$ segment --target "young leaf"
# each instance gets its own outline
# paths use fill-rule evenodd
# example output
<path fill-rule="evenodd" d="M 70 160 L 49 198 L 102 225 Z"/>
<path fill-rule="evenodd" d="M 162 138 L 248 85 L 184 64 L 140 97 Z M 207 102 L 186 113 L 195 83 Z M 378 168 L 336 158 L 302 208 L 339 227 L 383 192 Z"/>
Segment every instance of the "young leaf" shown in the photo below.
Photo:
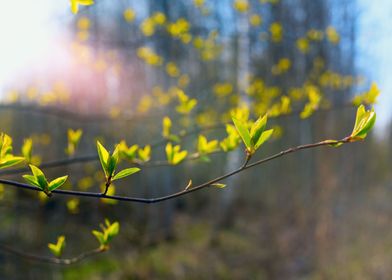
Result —
<path fill-rule="evenodd" d="M 44 174 L 39 168 L 35 166 L 30 164 L 31 165 L 29 165 L 33 174 L 36 179 L 36 180 L 40 186 L 41 189 L 46 190 L 48 186 L 48 183 L 46 178 Z"/>
<path fill-rule="evenodd" d="M 66 149 L 66 153 L 69 155 L 73 155 L 78 145 L 83 132 L 82 131 L 81 129 L 76 130 L 68 129 L 67 135 L 68 137 L 68 145 Z"/>
<path fill-rule="evenodd" d="M 28 138 L 24 140 L 24 143 L 21 149 L 22 154 L 25 159 L 27 162 L 31 162 L 32 152 L 32 147 L 33 143 L 32 138 Z"/>
<path fill-rule="evenodd" d="M 185 159 L 188 153 L 187 151 L 180 151 L 181 147 L 179 145 L 173 146 L 169 141 L 166 146 L 165 148 L 167 160 L 170 164 L 174 165 L 178 164 Z"/>
<path fill-rule="evenodd" d="M 97 149 L 99 157 L 101 164 L 106 176 L 109 176 L 108 171 L 108 161 L 110 156 L 109 153 L 99 141 L 97 141 Z"/>
<path fill-rule="evenodd" d="M 245 145 L 248 150 L 251 150 L 252 147 L 251 138 L 248 128 L 247 129 L 246 124 L 239 120 L 233 117 L 232 119 L 238 133 L 242 139 Z"/>
<path fill-rule="evenodd" d="M 131 175 L 135 173 L 140 171 L 140 168 L 129 168 L 125 169 L 117 173 L 112 179 L 112 181 L 120 179 Z"/>
<path fill-rule="evenodd" d="M 165 138 L 169 138 L 171 134 L 170 130 L 172 125 L 171 119 L 169 117 L 165 116 L 163 119 L 162 124 L 163 125 L 162 136 Z"/>
<path fill-rule="evenodd" d="M 189 181 L 186 187 L 185 186 L 185 191 L 189 190 L 192 186 L 193 183 L 192 180 L 189 180 Z"/>
<path fill-rule="evenodd" d="M 41 189 L 42 189 L 35 176 L 29 175 L 22 175 L 22 176 L 26 181 L 32 185 L 36 186 Z"/>
<path fill-rule="evenodd" d="M 16 157 L 11 154 L 12 152 L 12 138 L 6 134 L 1 132 L 0 137 L 0 169 L 6 168 L 17 164 L 24 160 L 24 157 Z"/>
<path fill-rule="evenodd" d="M 65 248 L 65 236 L 59 236 L 56 244 L 50 243 L 49 242 L 48 247 L 53 254 L 54 255 L 57 257 L 60 257 L 64 248 Z"/>
<path fill-rule="evenodd" d="M 138 153 L 139 158 L 141 161 L 146 162 L 150 160 L 151 156 L 151 146 L 149 145 L 147 145 L 143 148 L 139 148 Z"/>
<path fill-rule="evenodd" d="M 172 164 L 176 165 L 177 164 L 178 164 L 185 159 L 188 153 L 187 151 L 183 151 L 179 152 L 176 152 L 173 157 Z"/>
<path fill-rule="evenodd" d="M 226 184 L 218 183 L 213 183 L 215 184 L 211 184 L 211 186 L 219 188 L 225 188 L 226 186 Z"/>
<path fill-rule="evenodd" d="M 83 133 L 84 132 L 80 129 L 75 130 L 69 129 L 68 130 L 67 134 L 68 136 L 68 141 L 76 146 L 78 144 Z"/>
<path fill-rule="evenodd" d="M 0 159 L 5 157 L 6 156 L 11 154 L 12 150 L 12 138 L 8 135 L 4 133 L 1 133 L 0 136 Z"/>
<path fill-rule="evenodd" d="M 324 142 L 328 144 L 329 146 L 334 147 L 341 147 L 339 146 L 343 145 L 343 143 L 336 140 L 325 140 Z"/>
<path fill-rule="evenodd" d="M 114 236 L 118 235 L 120 226 L 118 222 L 114 222 L 113 224 L 109 225 L 107 225 L 107 230 L 106 228 L 105 232 L 107 236 L 107 243 L 111 241 Z"/>
<path fill-rule="evenodd" d="M 11 155 L 7 155 L 6 157 L 1 159 L 0 162 L 0 169 L 1 169 L 13 166 L 25 160 L 25 158 L 23 157 L 16 157 Z"/>
<path fill-rule="evenodd" d="M 265 142 L 272 136 L 273 130 L 274 129 L 270 129 L 268 130 L 263 132 L 259 138 L 257 142 L 256 142 L 254 147 L 256 151 L 264 142 Z"/>
<path fill-rule="evenodd" d="M 119 157 L 118 152 L 118 146 L 117 146 L 114 151 L 112 155 L 110 156 L 109 154 L 109 159 L 107 163 L 107 176 L 113 176 L 116 166 L 117 166 Z"/>
<path fill-rule="evenodd" d="M 73 14 L 77 14 L 79 10 L 79 5 L 87 6 L 95 4 L 93 0 L 70 0 L 71 10 Z"/>
<path fill-rule="evenodd" d="M 258 120 L 252 125 L 250 132 L 251 140 L 253 145 L 256 146 L 256 145 L 265 129 L 267 121 L 267 115 L 265 115 L 262 117 L 260 116 Z M 257 149 L 256 147 L 254 148 Z"/>
<path fill-rule="evenodd" d="M 217 140 L 213 140 L 209 142 L 208 142 L 207 138 L 203 135 L 199 135 L 198 139 L 197 150 L 200 155 L 203 155 L 211 153 L 218 149 L 218 142 Z"/>
<path fill-rule="evenodd" d="M 58 188 L 64 184 L 68 177 L 69 176 L 64 176 L 57 178 L 53 180 L 49 183 L 49 188 L 48 186 L 49 191 L 52 191 Z"/>
<path fill-rule="evenodd" d="M 126 159 L 132 161 L 135 159 L 136 155 L 136 153 L 139 147 L 136 144 L 129 147 L 127 145 L 125 141 L 123 140 L 116 146 L 118 147 L 119 155 L 119 159 Z"/>
<path fill-rule="evenodd" d="M 106 244 L 106 242 L 105 237 L 103 233 L 96 230 L 93 230 L 92 233 L 97 239 L 101 246 L 105 246 Z"/>
<path fill-rule="evenodd" d="M 367 135 L 367 134 L 374 125 L 376 120 L 376 114 L 373 109 L 369 111 L 366 111 L 364 106 L 362 105 L 358 107 L 357 112 L 354 128 L 350 136 L 353 141 L 360 140 L 364 139 Z"/>

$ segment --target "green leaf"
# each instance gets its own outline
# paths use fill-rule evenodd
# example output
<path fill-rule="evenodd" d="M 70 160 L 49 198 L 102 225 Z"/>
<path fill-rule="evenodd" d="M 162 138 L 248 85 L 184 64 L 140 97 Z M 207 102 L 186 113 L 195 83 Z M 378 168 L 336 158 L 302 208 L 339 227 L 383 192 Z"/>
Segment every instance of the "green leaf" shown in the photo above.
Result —
<path fill-rule="evenodd" d="M 140 171 L 140 168 L 129 168 L 125 169 L 117 173 L 112 179 L 113 181 L 116 180 L 129 176 L 135 173 Z"/>
<path fill-rule="evenodd" d="M 273 130 L 274 129 L 270 129 L 266 131 L 265 131 L 262 133 L 254 147 L 256 150 L 272 136 Z"/>
<path fill-rule="evenodd" d="M 373 109 L 369 111 L 366 111 L 364 106 L 362 105 L 358 107 L 355 124 L 354 127 L 352 134 L 349 136 L 354 140 L 360 140 L 364 139 L 367 135 L 367 134 L 374 125 L 376 120 L 376 114 Z"/>
<path fill-rule="evenodd" d="M 64 176 L 57 178 L 53 180 L 49 183 L 49 188 L 48 186 L 49 191 L 52 191 L 58 188 L 64 184 L 68 177 L 69 176 Z"/>
<path fill-rule="evenodd" d="M 173 157 L 172 164 L 174 164 L 174 165 L 178 164 L 185 159 L 188 153 L 188 152 L 184 150 L 185 151 L 177 152 L 175 153 Z"/>
<path fill-rule="evenodd" d="M 323 141 L 329 145 L 329 146 L 334 147 L 336 148 L 341 146 L 342 144 L 343 146 L 343 143 L 336 140 L 332 140 L 328 139 L 328 140 Z"/>
<path fill-rule="evenodd" d="M 57 257 L 60 257 L 64 248 L 65 248 L 65 236 L 59 236 L 56 244 L 50 243 L 49 242 L 48 247 L 53 254 L 54 255 Z"/>
<path fill-rule="evenodd" d="M 105 246 L 106 244 L 106 239 L 103 233 L 96 230 L 93 230 L 92 233 L 97 239 L 101 246 Z"/>
<path fill-rule="evenodd" d="M 366 111 L 364 105 L 360 105 L 357 110 L 355 123 L 354 126 L 352 134 L 353 134 L 358 130 L 359 126 L 360 123 L 363 118 L 363 117 L 366 113 Z"/>
<path fill-rule="evenodd" d="M 208 142 L 207 138 L 203 135 L 199 135 L 198 139 L 197 150 L 200 155 L 211 153 L 218 149 L 218 142 L 217 140 L 213 140 L 209 142 Z"/>
<path fill-rule="evenodd" d="M 258 120 L 252 125 L 250 132 L 251 140 L 253 145 L 256 145 L 265 129 L 267 122 L 267 115 L 265 115 L 262 117 L 260 116 Z M 255 148 L 257 149 L 256 146 Z"/>
<path fill-rule="evenodd" d="M 47 188 L 48 184 L 47 180 L 44 174 L 39 168 L 35 166 L 30 164 L 31 165 L 29 165 L 31 169 L 33 174 L 41 188 L 41 189 L 45 190 Z"/>
<path fill-rule="evenodd" d="M 115 150 L 111 156 L 109 156 L 109 159 L 107 163 L 107 169 L 108 175 L 106 176 L 113 176 L 116 166 L 117 166 L 119 157 L 118 152 L 118 145 L 115 149 Z"/>
<path fill-rule="evenodd" d="M 225 188 L 226 186 L 226 184 L 218 183 L 213 183 L 215 184 L 211 184 L 211 186 L 219 188 Z"/>
<path fill-rule="evenodd" d="M 162 136 L 165 138 L 168 138 L 171 134 L 170 130 L 172 125 L 172 123 L 169 117 L 165 116 L 163 119 L 162 124 L 163 128 L 162 132 Z"/>
<path fill-rule="evenodd" d="M 97 149 L 99 157 L 101 164 L 106 176 L 109 176 L 108 167 L 108 161 L 110 156 L 109 153 L 99 141 L 97 141 Z"/>
<path fill-rule="evenodd" d="M 68 130 L 68 141 L 76 146 L 78 144 L 83 133 L 84 132 L 80 129 L 75 130 L 69 129 Z"/>
<path fill-rule="evenodd" d="M 25 159 L 29 162 L 31 161 L 32 152 L 32 148 L 33 142 L 31 138 L 28 138 L 24 140 L 24 143 L 21 149 L 22 154 Z"/>
<path fill-rule="evenodd" d="M 146 162 L 150 160 L 151 156 L 151 146 L 149 145 L 147 145 L 142 149 L 143 148 L 139 148 L 138 153 L 139 158 L 144 162 Z"/>
<path fill-rule="evenodd" d="M 21 162 L 25 160 L 25 158 L 23 157 L 16 157 L 9 155 L 6 156 L 6 157 L 0 160 L 0 169 L 1 169 L 13 166 L 20 163 Z"/>
<path fill-rule="evenodd" d="M 1 133 L 0 136 L 0 159 L 6 156 L 6 155 L 10 155 L 12 151 L 12 138 L 8 135 L 4 133 Z"/>
<path fill-rule="evenodd" d="M 36 186 L 41 189 L 42 189 L 35 176 L 29 175 L 23 175 L 22 177 L 29 183 L 32 185 Z"/>
<path fill-rule="evenodd" d="M 242 139 L 247 149 L 250 150 L 252 149 L 251 137 L 245 123 L 233 117 L 232 118 L 232 119 L 238 133 Z"/>
<path fill-rule="evenodd" d="M 37 167 L 31 164 L 29 166 L 32 172 L 35 177 L 42 176 L 44 176 L 44 173 Z"/>
<path fill-rule="evenodd" d="M 107 240 L 105 241 L 109 242 L 113 239 L 112 238 L 118 235 L 120 226 L 118 222 L 115 222 L 109 226 L 108 227 L 105 231 L 107 235 Z"/>

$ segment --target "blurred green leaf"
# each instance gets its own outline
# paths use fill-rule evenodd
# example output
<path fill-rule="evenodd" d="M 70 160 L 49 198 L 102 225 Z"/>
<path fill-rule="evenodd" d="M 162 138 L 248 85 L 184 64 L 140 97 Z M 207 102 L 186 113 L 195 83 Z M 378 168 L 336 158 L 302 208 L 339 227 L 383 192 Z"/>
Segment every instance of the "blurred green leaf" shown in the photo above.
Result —
<path fill-rule="evenodd" d="M 215 184 L 211 184 L 211 186 L 219 188 L 225 188 L 226 186 L 226 184 L 218 183 L 213 183 Z"/>
<path fill-rule="evenodd" d="M 61 256 L 63 251 L 65 247 L 65 236 L 59 236 L 57 240 L 57 243 L 53 244 L 54 243 L 50 243 L 49 242 L 48 247 L 53 254 L 54 255 L 57 257 L 59 257 Z"/>

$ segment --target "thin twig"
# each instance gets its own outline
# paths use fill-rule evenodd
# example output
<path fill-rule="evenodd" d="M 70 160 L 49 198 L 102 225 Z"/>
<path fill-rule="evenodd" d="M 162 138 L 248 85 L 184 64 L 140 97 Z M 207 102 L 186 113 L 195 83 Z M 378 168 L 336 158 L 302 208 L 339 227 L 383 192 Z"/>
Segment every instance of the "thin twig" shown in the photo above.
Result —
<path fill-rule="evenodd" d="M 26 253 L 13 248 L 7 245 L 1 244 L 0 245 L 0 250 L 8 253 L 13 254 L 26 259 L 30 261 L 35 261 L 48 263 L 62 265 L 69 265 L 77 263 L 89 257 L 105 252 L 107 249 L 103 247 L 100 247 L 90 251 L 84 252 L 77 256 L 72 258 L 59 258 L 43 256 L 38 255 L 29 253 Z"/>
<path fill-rule="evenodd" d="M 46 162 L 39 165 L 39 169 L 44 169 L 60 167 L 67 165 L 85 162 L 99 161 L 99 157 L 96 155 L 87 155 L 85 156 L 77 157 L 58 160 Z M 172 164 L 165 160 L 149 161 L 145 162 L 136 160 L 129 163 L 134 164 L 137 166 L 144 167 L 152 167 L 171 166 Z M 30 167 L 22 167 L 20 168 L 8 169 L 0 170 L 0 176 L 22 174 L 20 173 L 30 172 Z M 201 156 L 197 153 L 193 153 L 183 160 L 186 161 L 197 160 Z M 222 151 L 215 151 L 208 154 L 209 155 L 217 154 L 218 153 L 222 153 Z"/>
<path fill-rule="evenodd" d="M 191 188 L 160 197 L 154 198 L 145 198 L 111 195 L 104 195 L 100 193 L 65 190 L 55 190 L 51 192 L 54 194 L 97 198 L 101 199 L 102 198 L 121 201 L 125 201 L 139 203 L 151 204 L 173 199 L 200 190 L 234 175 L 242 171 L 267 162 L 280 157 L 302 150 L 314 148 L 322 146 L 327 146 L 332 143 L 329 141 L 322 141 L 317 143 L 301 145 L 287 149 L 278 153 L 250 164 L 249 165 L 246 159 L 244 164 L 239 168 L 235 170 L 211 180 Z M 36 187 L 26 184 L 4 179 L 0 179 L 0 183 L 20 188 L 36 191 L 43 191 Z M 350 143 L 350 138 L 346 137 L 334 143 Z"/>

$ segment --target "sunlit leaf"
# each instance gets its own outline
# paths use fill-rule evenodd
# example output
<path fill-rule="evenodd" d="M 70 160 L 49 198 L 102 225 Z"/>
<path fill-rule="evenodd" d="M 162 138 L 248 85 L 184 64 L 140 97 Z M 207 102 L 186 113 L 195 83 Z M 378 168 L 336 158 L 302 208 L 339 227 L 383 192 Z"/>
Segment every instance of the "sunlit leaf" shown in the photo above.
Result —
<path fill-rule="evenodd" d="M 39 187 L 41 189 L 42 189 L 35 176 L 31 175 L 22 175 L 22 176 L 26 181 L 32 185 Z"/>
<path fill-rule="evenodd" d="M 259 138 L 257 143 L 256 143 L 254 147 L 256 150 L 272 136 L 273 130 L 274 129 L 270 129 L 268 130 L 263 132 Z"/>
<path fill-rule="evenodd" d="M 251 137 L 248 129 L 245 123 L 233 117 L 232 119 L 234 124 L 236 128 L 238 133 L 242 139 L 247 149 L 251 149 L 252 145 L 251 141 Z"/>
<path fill-rule="evenodd" d="M 133 168 L 129 168 L 122 170 L 115 175 L 112 179 L 113 181 L 116 180 L 129 176 L 135 173 L 140 171 L 140 168 L 136 168 L 137 167 Z"/>
<path fill-rule="evenodd" d="M 110 156 L 109 153 L 99 141 L 97 141 L 97 149 L 99 157 L 101 164 L 106 176 L 108 176 L 108 161 Z"/>
<path fill-rule="evenodd" d="M 65 176 L 64 176 L 57 178 L 53 180 L 49 183 L 49 188 L 48 186 L 49 191 L 52 191 L 58 188 L 64 184 L 68 177 L 67 175 Z"/>
<path fill-rule="evenodd" d="M 251 141 L 254 146 L 255 146 L 262 134 L 265 129 L 267 121 L 267 115 L 265 115 L 262 117 L 260 116 L 257 121 L 253 124 L 250 131 Z M 257 149 L 256 146 L 255 148 Z"/>
<path fill-rule="evenodd" d="M 369 111 L 366 111 L 364 106 L 362 105 L 358 107 L 357 111 L 355 124 L 352 132 L 350 137 L 354 140 L 360 139 L 360 140 L 364 139 L 367 135 L 367 134 L 374 125 L 376 120 L 376 114 L 373 109 Z"/>

